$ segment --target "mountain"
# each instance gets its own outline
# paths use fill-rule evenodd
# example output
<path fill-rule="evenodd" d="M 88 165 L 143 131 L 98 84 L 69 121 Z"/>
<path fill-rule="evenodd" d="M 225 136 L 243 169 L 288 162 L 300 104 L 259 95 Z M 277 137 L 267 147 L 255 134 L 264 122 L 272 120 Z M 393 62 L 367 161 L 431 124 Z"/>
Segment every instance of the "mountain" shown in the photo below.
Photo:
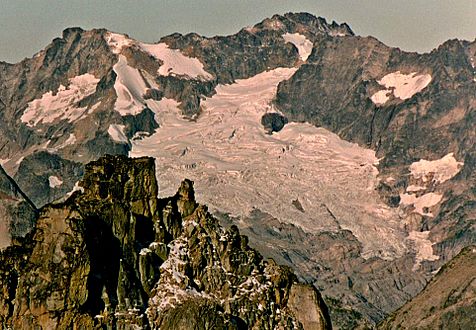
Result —
<path fill-rule="evenodd" d="M 356 36 L 346 24 L 331 23 L 307 13 L 291 13 L 272 17 L 229 36 L 205 37 L 193 33 L 167 35 L 154 44 L 143 43 L 124 35 L 100 29 L 88 31 L 71 27 L 38 54 L 17 64 L 0 63 L 0 138 L 1 164 L 38 208 L 72 191 L 84 175 L 84 165 L 106 154 L 155 157 L 161 197 L 172 195 L 185 177 L 194 180 L 197 201 L 210 207 L 210 212 L 225 226 L 235 225 L 250 238 L 250 246 L 292 268 L 298 277 L 317 286 L 329 306 L 334 327 L 343 328 L 377 324 L 420 292 L 437 270 L 467 246 L 476 243 L 475 144 L 476 42 L 450 40 L 428 54 L 410 53 L 386 46 L 374 38 Z"/>
<path fill-rule="evenodd" d="M 240 235 L 236 225 L 225 230 L 207 211 L 206 206 L 198 204 L 194 198 L 193 182 L 184 180 L 177 193 L 171 198 L 157 199 L 158 186 L 155 177 L 155 164 L 152 158 L 129 159 L 123 156 L 108 156 L 87 164 L 84 178 L 79 185 L 80 189 L 64 201 L 46 205 L 41 211 L 32 234 L 17 244 L 0 253 L 0 304 L 5 307 L 0 315 L 1 328 L 30 329 L 68 329 L 73 328 L 96 329 L 110 328 L 131 329 L 239 329 L 248 328 L 271 329 L 332 329 L 326 307 L 319 293 L 313 286 L 299 283 L 290 268 L 278 265 L 272 260 L 266 260 L 247 244 L 247 237 Z"/>
<path fill-rule="evenodd" d="M 428 283 L 424 290 L 413 299 L 387 318 L 383 323 L 378 326 L 382 329 L 471 329 L 476 323 L 476 246 L 469 246 L 464 249 L 453 259 L 439 270 L 435 277 Z"/>

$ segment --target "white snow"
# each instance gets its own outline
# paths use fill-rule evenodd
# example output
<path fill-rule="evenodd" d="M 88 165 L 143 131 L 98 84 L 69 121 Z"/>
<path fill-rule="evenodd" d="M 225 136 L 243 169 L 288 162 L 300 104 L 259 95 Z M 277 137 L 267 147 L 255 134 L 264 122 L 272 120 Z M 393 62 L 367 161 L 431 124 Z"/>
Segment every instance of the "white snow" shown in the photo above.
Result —
<path fill-rule="evenodd" d="M 148 248 L 142 248 L 139 254 L 143 256 L 147 255 L 148 253 L 152 253 L 152 251 Z"/>
<path fill-rule="evenodd" d="M 155 58 L 163 63 L 158 69 L 158 73 L 164 76 L 173 75 L 182 76 L 188 78 L 204 80 L 209 80 L 213 79 L 213 75 L 205 71 L 203 65 L 199 59 L 185 56 L 179 49 L 170 49 L 168 45 L 164 43 L 152 44 L 142 43 L 120 34 L 114 33 L 108 33 L 106 37 L 109 46 L 113 53 L 120 55 L 125 47 L 134 47 L 153 56 Z"/>
<path fill-rule="evenodd" d="M 114 72 L 117 74 L 116 80 L 114 86 L 116 92 L 117 98 L 115 105 L 115 110 L 119 112 L 123 116 L 130 114 L 135 115 L 139 114 L 144 109 L 143 96 L 147 88 L 143 77 L 138 70 L 128 65 L 126 57 L 122 55 L 119 55 L 119 60 L 113 67 Z"/>
<path fill-rule="evenodd" d="M 61 179 L 56 176 L 49 176 L 48 181 L 49 179 L 49 185 L 51 188 L 55 188 L 62 185 L 63 183 L 63 181 Z"/>
<path fill-rule="evenodd" d="M 255 207 L 268 213 L 281 221 L 295 224 L 310 232 L 342 228 L 351 230 L 363 244 L 365 257 L 378 256 L 389 259 L 401 255 L 407 250 L 404 242 L 405 232 L 400 228 L 397 212 L 383 204 L 374 189 L 378 173 L 374 165 L 377 160 L 373 151 L 342 140 L 336 135 L 322 128 L 317 128 L 309 124 L 293 123 L 286 125 L 283 130 L 272 135 L 267 134 L 259 122 L 263 114 L 274 110 L 270 102 L 275 97 L 277 84 L 293 74 L 297 68 L 278 68 L 232 84 L 218 86 L 215 95 L 202 103 L 203 111 L 195 121 L 186 120 L 181 114 L 176 101 L 163 99 L 152 107 L 160 126 L 156 133 L 141 140 L 132 141 L 131 157 L 148 155 L 156 158 L 158 180 L 161 184 L 160 196 L 173 195 L 184 177 L 194 180 L 198 200 L 211 208 L 239 216 L 247 216 Z M 306 212 L 302 213 L 292 205 L 292 200 L 298 197 Z M 334 212 L 338 223 L 329 214 L 324 205 Z"/>
<path fill-rule="evenodd" d="M 70 133 L 69 137 L 62 143 L 58 146 L 57 145 L 56 149 L 61 149 L 67 147 L 67 146 L 75 144 L 77 140 L 75 135 L 73 134 L 75 133 Z"/>
<path fill-rule="evenodd" d="M 212 75 L 204 70 L 203 64 L 196 58 L 188 57 L 182 54 L 180 50 L 176 49 L 170 49 L 167 44 L 163 43 L 155 44 L 148 44 L 140 43 L 139 45 L 141 49 L 147 52 L 159 60 L 163 62 L 158 71 L 159 74 L 165 76 L 171 75 L 184 76 L 191 78 L 205 80 L 209 80 L 214 79 Z"/>
<path fill-rule="evenodd" d="M 113 53 L 118 54 L 122 52 L 123 48 L 132 46 L 134 44 L 134 40 L 131 39 L 124 35 L 110 32 L 106 34 L 106 40 Z"/>
<path fill-rule="evenodd" d="M 295 46 L 298 50 L 299 55 L 302 60 L 302 61 L 306 61 L 307 59 L 310 55 L 312 51 L 313 47 L 313 43 L 305 37 L 305 36 L 298 33 L 290 34 L 291 33 L 287 33 L 282 35 L 282 36 L 286 42 L 291 43 Z"/>
<path fill-rule="evenodd" d="M 403 206 L 413 205 L 415 209 L 414 212 L 426 216 L 433 217 L 434 215 L 430 212 L 425 212 L 423 208 L 430 208 L 438 204 L 442 199 L 443 195 L 436 193 L 431 192 L 418 197 L 413 194 L 408 194 L 406 193 L 400 194 L 400 204 L 405 205 Z"/>
<path fill-rule="evenodd" d="M 411 241 L 414 245 L 414 249 L 416 253 L 415 264 L 413 268 L 413 271 L 417 270 L 423 260 L 434 261 L 439 259 L 439 256 L 433 254 L 432 243 L 428 238 L 430 231 L 425 231 L 421 232 L 415 231 L 411 231 L 409 234 L 407 239 Z"/>
<path fill-rule="evenodd" d="M 92 74 L 87 73 L 82 75 L 71 78 L 69 86 L 67 87 L 61 85 L 54 96 L 52 91 L 46 93 L 39 99 L 31 101 L 20 119 L 30 127 L 34 127 L 40 123 L 51 123 L 56 120 L 66 120 L 72 122 L 80 118 L 88 112 L 87 107 L 78 107 L 77 103 L 88 96 L 94 93 L 99 79 L 95 78 Z"/>
<path fill-rule="evenodd" d="M 406 190 L 408 192 L 417 192 L 423 190 L 427 189 L 425 188 L 427 187 L 423 187 L 418 185 L 409 185 Z"/>
<path fill-rule="evenodd" d="M 128 139 L 124 132 L 125 126 L 126 125 L 115 124 L 111 124 L 108 129 L 108 133 L 114 141 L 122 143 L 128 143 Z"/>
<path fill-rule="evenodd" d="M 403 74 L 399 71 L 388 74 L 378 81 L 380 85 L 385 87 L 387 89 L 379 91 L 372 95 L 371 99 L 376 105 L 381 105 L 386 103 L 391 95 L 402 100 L 408 99 L 420 92 L 431 82 L 432 78 L 429 74 L 418 75 L 414 72 L 410 74 Z"/>
<path fill-rule="evenodd" d="M 388 90 L 381 90 L 372 95 L 371 98 L 372 102 L 377 105 L 385 104 L 390 98 L 392 91 Z"/>
<path fill-rule="evenodd" d="M 80 181 L 76 182 L 73 188 L 70 192 L 65 195 L 65 198 L 67 198 L 71 196 L 74 192 L 79 191 L 83 193 L 84 192 L 84 188 L 80 186 L 79 187 L 79 182 Z"/>
<path fill-rule="evenodd" d="M 458 162 L 455 158 L 453 153 L 450 153 L 440 159 L 430 161 L 422 159 L 420 161 L 412 163 L 410 166 L 410 171 L 412 176 L 416 179 L 420 179 L 424 182 L 428 182 L 432 181 L 436 184 L 442 183 L 450 179 L 456 175 L 462 168 L 464 164 L 463 162 Z"/>

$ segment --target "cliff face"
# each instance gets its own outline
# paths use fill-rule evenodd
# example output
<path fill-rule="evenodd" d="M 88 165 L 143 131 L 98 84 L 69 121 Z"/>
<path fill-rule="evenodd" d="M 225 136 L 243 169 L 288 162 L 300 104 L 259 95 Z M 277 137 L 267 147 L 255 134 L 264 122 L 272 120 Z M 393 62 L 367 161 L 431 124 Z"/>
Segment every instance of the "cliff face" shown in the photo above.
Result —
<path fill-rule="evenodd" d="M 19 188 L 15 182 L 4 170 L 0 165 L 0 250 L 10 245 L 15 239 L 23 237 L 30 232 L 34 225 L 36 217 L 36 207 L 24 193 Z"/>
<path fill-rule="evenodd" d="M 290 269 L 263 258 L 259 253 L 248 246 L 247 237 L 241 236 L 234 225 L 225 231 L 207 211 L 207 207 L 196 203 L 194 196 L 193 183 L 187 180 L 182 183 L 176 195 L 165 199 L 157 199 L 158 188 L 155 176 L 155 167 L 153 158 L 130 159 L 122 156 L 107 156 L 87 165 L 84 178 L 80 183 L 81 191 L 74 192 L 66 201 L 48 205 L 42 208 L 33 233 L 21 242 L 0 253 L 0 305 L 4 307 L 0 316 L 0 323 L 4 328 L 25 329 L 37 328 L 50 329 L 117 327 L 121 329 L 144 328 L 176 329 L 243 328 L 276 329 L 327 329 L 331 327 L 326 307 L 319 293 L 314 287 L 299 283 Z"/>

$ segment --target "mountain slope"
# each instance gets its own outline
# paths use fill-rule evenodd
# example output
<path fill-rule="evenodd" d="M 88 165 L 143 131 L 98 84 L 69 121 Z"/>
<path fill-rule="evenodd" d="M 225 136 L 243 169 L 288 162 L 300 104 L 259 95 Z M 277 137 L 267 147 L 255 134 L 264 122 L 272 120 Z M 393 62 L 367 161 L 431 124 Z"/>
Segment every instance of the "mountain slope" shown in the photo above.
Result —
<path fill-rule="evenodd" d="M 445 265 L 442 268 L 428 284 L 423 291 L 408 303 L 387 318 L 378 328 L 385 329 L 471 329 L 476 323 L 476 246 L 471 246 L 465 248 L 453 259 Z"/>

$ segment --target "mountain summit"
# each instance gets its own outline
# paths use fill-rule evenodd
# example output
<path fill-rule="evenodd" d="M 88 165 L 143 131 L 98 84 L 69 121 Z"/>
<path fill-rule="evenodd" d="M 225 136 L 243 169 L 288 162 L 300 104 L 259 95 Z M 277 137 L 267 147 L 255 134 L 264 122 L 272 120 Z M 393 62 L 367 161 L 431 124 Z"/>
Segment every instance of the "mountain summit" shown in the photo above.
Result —
<path fill-rule="evenodd" d="M 41 207 L 76 190 L 85 173 L 85 165 L 107 154 L 154 158 L 162 197 L 174 195 L 184 178 L 193 179 L 198 203 L 208 205 L 212 214 L 223 224 L 236 226 L 250 238 L 250 245 L 284 265 L 291 267 L 299 278 L 315 284 L 327 300 L 335 326 L 345 328 L 378 323 L 419 293 L 438 269 L 467 246 L 475 244 L 476 126 L 474 97 L 476 90 L 476 42 L 449 40 L 428 54 L 409 53 L 387 46 L 372 37 L 356 36 L 346 24 L 338 24 L 304 13 L 273 16 L 229 36 L 204 37 L 194 33 L 168 35 L 151 44 L 102 29 L 87 31 L 71 27 L 34 57 L 15 64 L 0 63 L 0 163 L 34 205 Z M 33 222 L 23 222 L 21 237 L 35 228 Z"/>

